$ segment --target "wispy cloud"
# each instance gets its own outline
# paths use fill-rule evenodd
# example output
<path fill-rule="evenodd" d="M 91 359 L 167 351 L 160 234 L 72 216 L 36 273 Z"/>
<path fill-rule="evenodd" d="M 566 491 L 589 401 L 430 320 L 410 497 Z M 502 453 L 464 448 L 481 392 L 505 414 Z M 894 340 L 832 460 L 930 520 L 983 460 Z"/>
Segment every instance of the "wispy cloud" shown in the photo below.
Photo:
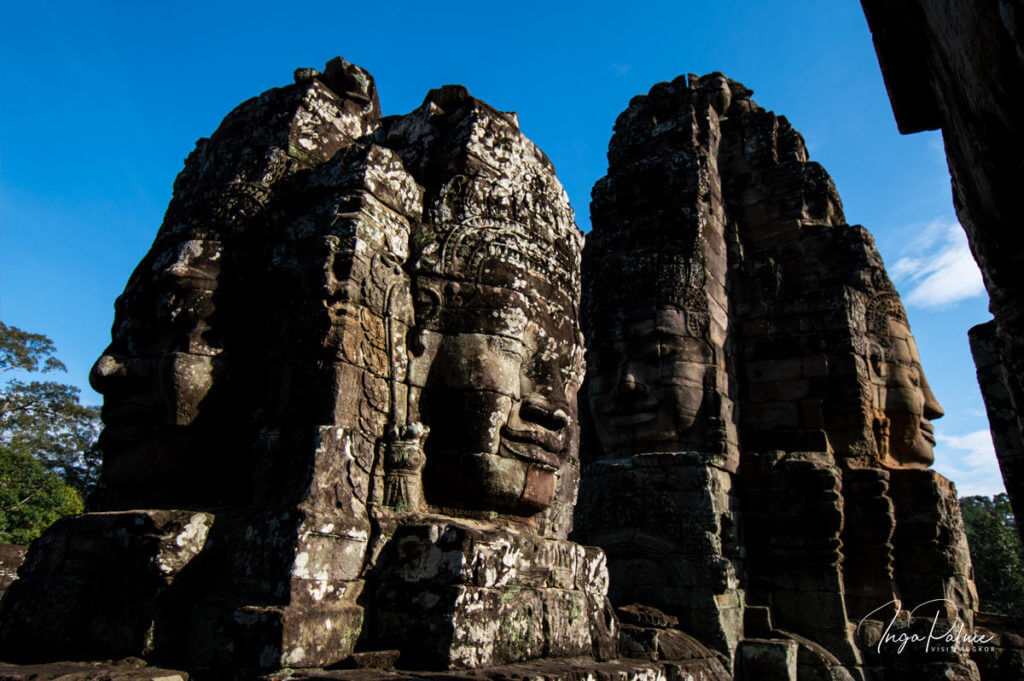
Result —
<path fill-rule="evenodd" d="M 624 76 L 628 74 L 630 70 L 631 66 L 630 64 L 621 64 L 613 63 L 609 65 L 614 73 L 620 76 Z"/>
<path fill-rule="evenodd" d="M 901 258 L 889 270 L 895 281 L 911 287 L 904 300 L 909 306 L 935 309 L 950 306 L 962 300 L 982 295 L 984 290 L 981 274 L 970 252 L 965 234 L 957 223 L 935 222 L 923 229 L 907 247 L 915 255 Z"/>
<path fill-rule="evenodd" d="M 936 461 L 933 468 L 956 483 L 959 496 L 969 496 L 976 495 L 991 496 L 1005 491 L 989 430 L 980 430 L 960 435 L 947 435 L 936 429 L 936 438 L 939 445 L 935 451 Z"/>
<path fill-rule="evenodd" d="M 937 131 L 926 131 L 925 133 L 928 137 L 927 147 L 930 153 L 933 154 L 934 162 L 944 170 L 947 166 L 947 160 L 942 133 Z"/>

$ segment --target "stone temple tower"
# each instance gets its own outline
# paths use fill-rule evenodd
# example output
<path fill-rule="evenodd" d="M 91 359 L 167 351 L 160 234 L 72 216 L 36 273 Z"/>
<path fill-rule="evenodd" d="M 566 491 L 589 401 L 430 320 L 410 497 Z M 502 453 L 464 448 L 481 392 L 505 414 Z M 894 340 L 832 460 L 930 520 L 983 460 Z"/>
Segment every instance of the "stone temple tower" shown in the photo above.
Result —
<path fill-rule="evenodd" d="M 878 627 L 899 609 L 938 599 L 937 617 L 969 623 L 978 605 L 954 487 L 931 469 L 934 432 L 930 420 L 944 415 L 926 380 L 905 312 L 867 230 L 846 223 L 836 187 L 787 120 L 757 106 L 743 85 L 716 73 L 658 84 L 619 115 L 608 153 L 609 173 L 593 187 L 592 222 L 583 260 L 583 318 L 588 350 L 582 417 L 582 479 L 575 537 L 607 550 L 613 603 L 645 602 L 679 618 L 680 627 L 742 667 L 762 653 L 752 639 L 795 641 L 800 662 L 862 679 L 901 665 L 876 648 Z M 977 677 L 977 670 L 961 651 L 920 663 Z"/>

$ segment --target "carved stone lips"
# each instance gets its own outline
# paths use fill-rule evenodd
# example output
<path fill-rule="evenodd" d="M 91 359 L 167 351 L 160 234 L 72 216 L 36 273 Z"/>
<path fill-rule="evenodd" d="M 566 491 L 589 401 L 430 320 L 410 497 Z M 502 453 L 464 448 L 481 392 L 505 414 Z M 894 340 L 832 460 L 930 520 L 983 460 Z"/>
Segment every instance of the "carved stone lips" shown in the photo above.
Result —
<path fill-rule="evenodd" d="M 920 423 L 920 430 L 925 440 L 934 446 L 937 443 L 934 435 L 934 426 L 927 420 L 922 419 Z"/>
<path fill-rule="evenodd" d="M 107 425 L 102 431 L 99 437 L 99 443 L 101 448 L 106 448 L 112 445 L 126 445 L 135 443 L 152 438 L 155 432 L 155 427 L 151 425 L 139 424 L 120 424 Z"/>
<path fill-rule="evenodd" d="M 107 401 L 101 410 L 104 427 L 100 435 L 100 446 L 105 447 L 117 443 L 124 444 L 153 437 L 155 430 L 161 420 L 163 405 L 152 401 L 118 399 Z"/>
<path fill-rule="evenodd" d="M 562 454 L 565 448 L 565 435 L 526 430 L 514 430 L 506 426 L 502 431 L 502 445 L 513 457 L 540 464 L 552 470 L 557 470 L 562 462 Z"/>
<path fill-rule="evenodd" d="M 633 426 L 653 420 L 657 417 L 659 410 L 659 405 L 655 405 L 636 408 L 617 408 L 609 412 L 606 412 L 610 419 L 611 424 L 618 427 Z"/>
<path fill-rule="evenodd" d="M 108 400 L 102 410 L 103 422 L 108 429 L 117 426 L 144 425 L 152 423 L 156 420 L 159 405 L 148 402 L 120 400 Z"/>

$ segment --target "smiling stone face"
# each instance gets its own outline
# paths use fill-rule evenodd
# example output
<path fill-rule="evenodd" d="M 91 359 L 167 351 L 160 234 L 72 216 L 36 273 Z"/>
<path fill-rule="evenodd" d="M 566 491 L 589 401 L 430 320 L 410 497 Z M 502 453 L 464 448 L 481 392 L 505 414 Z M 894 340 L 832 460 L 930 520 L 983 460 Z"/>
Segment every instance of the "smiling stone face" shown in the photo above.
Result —
<path fill-rule="evenodd" d="M 888 465 L 906 468 L 925 468 L 934 463 L 935 434 L 931 421 L 943 416 L 944 412 L 932 392 L 924 375 L 919 353 L 904 312 L 896 294 L 881 294 L 869 303 L 868 318 L 871 342 L 869 368 L 873 389 L 873 405 L 876 411 L 875 436 L 881 460 Z"/>
<path fill-rule="evenodd" d="M 435 510 L 457 516 L 497 513 L 512 523 L 527 521 L 545 536 L 565 536 L 569 531 L 578 478 L 578 429 L 575 404 L 584 354 L 579 326 L 580 263 L 583 240 L 565 192 L 548 157 L 520 132 L 515 114 L 499 112 L 455 85 L 429 92 L 422 106 L 408 115 L 385 122 L 380 136 L 424 188 L 422 220 L 411 229 L 409 264 L 415 307 L 415 327 L 410 335 L 410 413 L 431 428 L 425 443 L 424 498 Z"/>
<path fill-rule="evenodd" d="M 625 456 L 643 452 L 671 451 L 679 449 L 681 436 L 692 428 L 704 400 L 706 375 L 714 363 L 714 352 L 706 340 L 693 335 L 686 311 L 668 303 L 654 307 L 641 306 L 615 315 L 621 322 L 607 332 L 611 334 L 610 342 L 597 343 L 588 359 L 594 367 L 587 392 L 596 430 L 604 455 Z"/>
<path fill-rule="evenodd" d="M 575 396 L 579 387 L 582 354 L 574 315 L 559 313 L 560 306 L 525 292 L 482 284 L 432 281 L 423 277 L 419 282 L 420 290 L 440 291 L 434 325 L 423 333 L 432 365 L 422 398 L 424 416 L 432 430 L 427 445 L 425 484 L 428 501 L 435 504 L 530 515 L 549 507 L 556 493 L 557 474 L 570 458 L 575 440 Z M 424 316 L 433 316 L 421 306 L 419 310 Z"/>
<path fill-rule="evenodd" d="M 628 251 L 596 240 L 589 243 L 585 308 L 587 312 L 587 381 L 584 389 L 589 403 L 589 433 L 597 438 L 587 455 L 596 458 L 621 458 L 653 452 L 719 452 L 723 435 L 717 397 L 723 355 L 721 343 L 713 333 L 710 306 L 716 304 L 705 285 L 708 280 L 703 254 L 694 243 L 679 251 L 654 251 L 638 242 Z"/>
<path fill-rule="evenodd" d="M 931 390 L 924 375 L 917 346 L 906 322 L 890 316 L 886 322 L 888 347 L 879 346 L 873 354 L 871 364 L 872 378 L 877 390 L 876 407 L 884 413 L 887 424 L 887 432 L 878 432 L 875 436 L 885 438 L 884 448 L 891 463 L 901 467 L 925 468 L 934 463 L 935 434 L 931 421 L 943 416 L 944 412 Z"/>

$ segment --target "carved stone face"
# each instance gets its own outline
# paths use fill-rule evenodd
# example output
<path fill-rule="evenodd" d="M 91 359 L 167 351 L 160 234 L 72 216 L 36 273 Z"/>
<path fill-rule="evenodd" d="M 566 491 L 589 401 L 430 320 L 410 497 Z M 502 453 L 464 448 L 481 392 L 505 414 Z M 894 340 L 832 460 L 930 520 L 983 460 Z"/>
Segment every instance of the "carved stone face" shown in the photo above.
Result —
<path fill-rule="evenodd" d="M 686 322 L 685 313 L 671 304 L 624 313 L 620 328 L 613 330 L 613 342 L 595 348 L 590 359 L 593 368 L 588 375 L 588 399 L 602 450 L 608 456 L 627 456 L 637 453 L 678 449 L 682 436 L 693 427 L 705 396 L 704 378 L 708 368 L 714 361 L 713 350 L 707 341 L 694 337 Z"/>
<path fill-rule="evenodd" d="M 925 468 L 934 462 L 933 448 L 935 444 L 934 429 L 930 421 L 945 414 L 930 389 L 923 372 L 917 347 L 908 325 L 901 320 L 890 316 L 887 320 L 889 345 L 886 351 L 873 353 L 871 365 L 874 380 L 879 387 L 878 408 L 884 412 L 888 422 L 888 454 L 898 465 Z"/>
<path fill-rule="evenodd" d="M 449 326 L 439 337 L 424 398 L 432 433 L 427 441 L 426 494 L 433 503 L 529 515 L 549 507 L 555 494 L 556 472 L 566 463 L 575 434 L 575 400 L 581 368 L 578 334 L 570 318 L 558 314 L 539 301 L 506 292 L 501 297 L 504 307 L 487 304 L 459 316 L 462 333 Z M 509 301 L 519 298 L 521 305 L 509 306 Z"/>
<path fill-rule="evenodd" d="M 118 301 L 112 343 L 94 365 L 90 377 L 91 385 L 104 396 L 103 417 L 104 427 L 99 443 L 104 453 L 104 478 L 109 485 L 121 489 L 137 488 L 148 489 L 186 468 L 181 457 L 192 452 L 197 439 L 189 428 L 198 417 L 214 384 L 214 362 L 219 350 L 209 324 L 222 251 L 219 241 L 187 240 L 145 259 Z"/>

